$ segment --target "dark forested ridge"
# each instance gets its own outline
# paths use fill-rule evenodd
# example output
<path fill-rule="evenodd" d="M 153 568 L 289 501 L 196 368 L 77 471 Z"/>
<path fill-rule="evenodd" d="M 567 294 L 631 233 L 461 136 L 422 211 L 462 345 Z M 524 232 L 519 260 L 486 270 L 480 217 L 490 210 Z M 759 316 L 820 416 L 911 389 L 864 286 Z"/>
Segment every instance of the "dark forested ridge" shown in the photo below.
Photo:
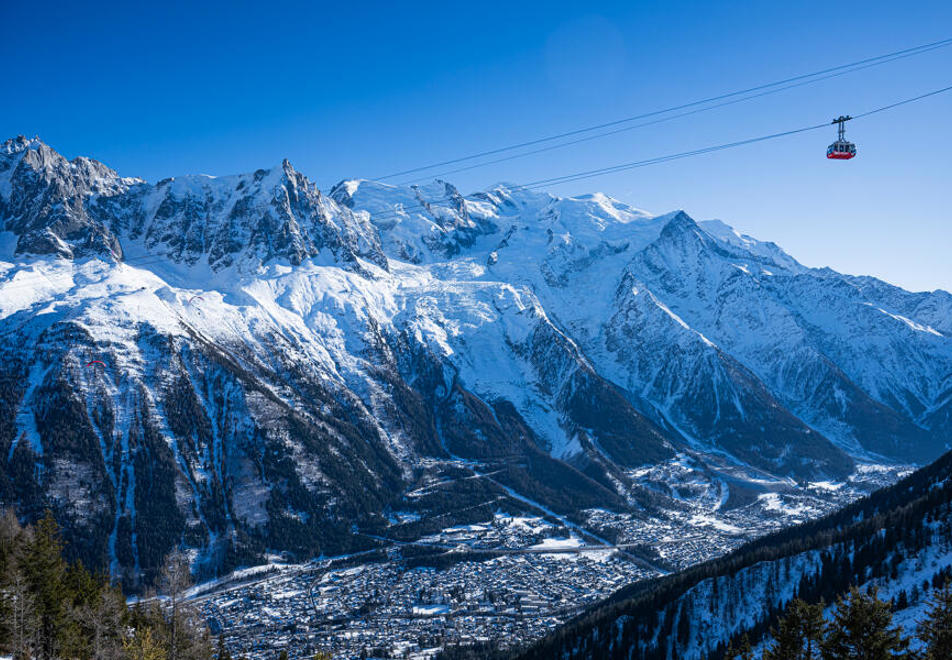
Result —
<path fill-rule="evenodd" d="M 935 589 L 927 601 L 928 607 L 917 623 L 915 634 L 910 634 L 894 622 L 894 611 L 903 607 L 901 602 L 881 600 L 875 586 L 863 591 L 854 587 L 837 601 L 828 616 L 824 616 L 824 600 L 811 605 L 797 598 L 787 607 L 776 628 L 770 627 L 770 641 L 757 653 L 751 643 L 749 635 L 745 634 L 738 640 L 732 640 L 722 655 L 727 660 L 819 660 L 861 659 L 882 660 L 947 660 L 952 650 L 952 589 L 946 576 L 945 586 Z"/>
<path fill-rule="evenodd" d="M 731 554 L 666 577 L 631 585 L 514 657 L 529 660 L 548 658 L 722 658 L 732 640 L 736 646 L 744 636 L 756 644 L 776 624 L 786 605 L 796 597 L 808 602 L 836 602 L 856 584 L 889 584 L 904 574 L 925 575 L 921 590 L 894 589 L 893 608 L 902 609 L 925 597 L 926 587 L 937 586 L 949 576 L 952 547 L 952 452 L 894 484 L 823 518 L 775 533 L 750 543 Z M 940 556 L 935 565 L 914 566 L 921 554 L 930 549 Z"/>

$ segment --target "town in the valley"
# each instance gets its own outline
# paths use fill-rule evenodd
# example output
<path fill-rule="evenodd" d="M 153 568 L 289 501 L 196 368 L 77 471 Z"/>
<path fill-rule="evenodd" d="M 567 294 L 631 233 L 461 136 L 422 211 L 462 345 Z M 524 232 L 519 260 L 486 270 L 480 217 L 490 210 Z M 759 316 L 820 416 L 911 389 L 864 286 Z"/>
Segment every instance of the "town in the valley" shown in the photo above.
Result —
<path fill-rule="evenodd" d="M 191 596 L 209 622 L 212 633 L 222 635 L 228 647 L 266 659 L 287 650 L 289 657 L 311 658 L 318 651 L 330 652 L 334 658 L 432 658 L 446 646 L 491 643 L 495 649 L 516 646 L 541 636 L 623 586 L 721 555 L 756 537 L 836 509 L 904 473 L 904 468 L 871 466 L 841 484 L 811 483 L 783 493 L 765 492 L 746 505 L 733 508 L 709 500 L 710 484 L 699 480 L 699 491 L 680 500 L 680 506 L 659 517 L 643 518 L 597 509 L 588 510 L 584 527 L 552 515 L 510 515 L 501 511 L 483 523 L 453 526 L 411 543 L 380 540 L 380 550 L 295 564 L 278 561 L 238 571 L 228 577 L 193 588 Z M 682 461 L 633 476 L 645 482 L 678 479 L 682 485 L 691 483 L 691 468 Z"/>

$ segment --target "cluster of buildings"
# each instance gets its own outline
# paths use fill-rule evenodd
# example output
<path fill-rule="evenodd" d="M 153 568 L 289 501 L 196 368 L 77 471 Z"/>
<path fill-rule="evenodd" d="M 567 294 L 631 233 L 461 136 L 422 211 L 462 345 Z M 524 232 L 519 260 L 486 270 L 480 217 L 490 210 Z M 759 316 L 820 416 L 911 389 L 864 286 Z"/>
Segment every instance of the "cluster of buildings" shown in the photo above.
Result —
<path fill-rule="evenodd" d="M 755 537 L 832 510 L 896 476 L 872 472 L 855 484 L 804 484 L 785 493 L 774 490 L 752 495 L 739 505 L 716 501 L 717 491 L 709 488 L 652 516 L 595 509 L 586 510 L 585 531 L 566 520 L 498 515 L 483 523 L 449 527 L 411 543 L 388 541 L 386 559 L 355 556 L 296 565 L 272 566 L 268 572 L 200 593 L 195 597 L 214 632 L 221 631 L 236 657 L 275 658 L 284 650 L 290 658 L 313 658 L 317 651 L 329 652 L 334 659 L 397 658 L 428 659 L 447 646 L 491 643 L 497 647 L 521 645 L 539 637 L 621 587 L 669 570 L 676 570 L 725 553 Z M 409 516 L 395 513 L 394 525 Z"/>
<path fill-rule="evenodd" d="M 237 655 L 274 658 L 283 650 L 293 657 L 311 658 L 318 651 L 327 651 L 335 658 L 399 657 L 427 658 L 446 645 L 468 645 L 490 641 L 501 646 L 520 644 L 545 634 L 549 630 L 622 586 L 651 574 L 612 549 L 592 550 L 576 536 L 540 537 L 540 533 L 557 529 L 540 519 L 501 517 L 485 525 L 452 528 L 427 539 L 439 566 L 427 566 L 428 556 L 412 553 L 380 562 L 351 565 L 338 561 L 332 569 L 319 563 L 295 566 L 249 583 L 202 596 L 199 603 L 214 630 L 221 630 Z M 448 552 L 436 547 L 449 542 L 479 552 L 493 546 L 496 557 L 467 560 L 468 551 Z"/>

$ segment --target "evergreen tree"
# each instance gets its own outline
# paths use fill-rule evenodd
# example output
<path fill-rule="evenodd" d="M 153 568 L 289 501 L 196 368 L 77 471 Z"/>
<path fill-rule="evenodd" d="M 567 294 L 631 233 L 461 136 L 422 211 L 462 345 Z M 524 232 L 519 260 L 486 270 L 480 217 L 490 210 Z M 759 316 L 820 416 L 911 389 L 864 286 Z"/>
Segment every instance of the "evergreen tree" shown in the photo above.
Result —
<path fill-rule="evenodd" d="M 878 599 L 876 589 L 872 588 L 865 593 L 852 586 L 848 595 L 839 599 L 836 606 L 833 619 L 826 625 L 826 636 L 821 646 L 823 660 L 888 660 L 913 657 L 908 653 L 909 640 L 903 637 L 901 628 L 892 626 L 892 614 L 890 604 Z"/>
<path fill-rule="evenodd" d="M 0 648 L 13 644 L 15 633 L 16 615 L 18 611 L 18 604 L 22 607 L 22 600 L 18 603 L 14 589 L 14 585 L 17 581 L 16 576 L 19 570 L 17 551 L 21 544 L 23 531 L 12 509 L 7 508 L 0 512 Z"/>
<path fill-rule="evenodd" d="M 948 581 L 942 588 L 933 593 L 930 607 L 924 620 L 918 623 L 918 636 L 925 646 L 924 660 L 942 660 L 948 658 L 952 651 L 952 587 Z"/>
<path fill-rule="evenodd" d="M 66 563 L 62 556 L 62 543 L 60 539 L 58 525 L 48 509 L 46 515 L 36 525 L 32 540 L 27 544 L 23 564 L 23 568 L 29 588 L 33 595 L 37 630 L 36 653 L 41 660 L 52 660 L 60 655 L 60 645 L 67 633 L 68 620 L 66 613 L 66 603 L 63 597 L 66 572 Z"/>
<path fill-rule="evenodd" d="M 744 634 L 735 648 L 733 640 L 729 643 L 724 658 L 726 660 L 753 660 L 753 650 L 748 635 Z"/>
<path fill-rule="evenodd" d="M 823 637 L 823 602 L 811 605 L 800 599 L 796 599 L 788 606 L 784 617 L 780 619 L 777 630 L 770 629 L 775 642 L 765 651 L 764 660 L 813 660 L 818 657 L 820 643 Z"/>
<path fill-rule="evenodd" d="M 130 660 L 167 660 L 168 657 L 160 642 L 155 637 L 151 628 L 145 627 L 138 630 L 130 639 L 126 640 L 123 646 L 126 657 Z"/>
<path fill-rule="evenodd" d="M 60 634 L 60 653 L 66 657 L 87 657 L 91 652 L 92 641 L 83 623 L 82 611 L 99 598 L 102 587 L 96 579 L 86 570 L 81 561 L 67 567 L 63 577 L 61 597 L 65 605 L 65 617 Z"/>
<path fill-rule="evenodd" d="M 899 611 L 905 609 L 909 606 L 908 597 L 904 589 L 900 591 L 900 592 L 895 600 L 894 611 Z"/>

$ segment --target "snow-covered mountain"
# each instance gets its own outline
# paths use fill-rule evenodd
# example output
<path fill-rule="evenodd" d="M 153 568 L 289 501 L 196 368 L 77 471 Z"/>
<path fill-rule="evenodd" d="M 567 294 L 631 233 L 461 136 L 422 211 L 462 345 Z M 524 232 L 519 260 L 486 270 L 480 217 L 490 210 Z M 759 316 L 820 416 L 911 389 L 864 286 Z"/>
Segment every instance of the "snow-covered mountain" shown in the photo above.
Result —
<path fill-rule="evenodd" d="M 484 490 L 458 481 L 442 497 L 407 498 L 416 482 L 446 462 L 495 466 L 499 498 L 571 517 L 586 508 L 643 511 L 656 505 L 657 492 L 637 482 L 638 470 L 687 453 L 702 463 L 723 490 L 773 480 L 839 480 L 853 472 L 856 461 L 926 462 L 944 450 L 952 432 L 952 296 L 944 292 L 912 294 L 877 280 L 804 267 L 775 245 L 740 235 L 719 221 L 696 222 L 683 212 L 654 216 L 599 194 L 565 199 L 504 184 L 466 197 L 446 182 L 403 188 L 367 181 L 344 181 L 325 195 L 289 164 L 230 177 L 189 176 L 152 183 L 124 177 L 90 158 L 66 159 L 37 139 L 15 138 L 0 147 L 0 496 L 29 517 L 50 505 L 67 527 L 73 552 L 132 581 L 150 578 L 160 555 L 181 542 L 198 550 L 197 566 L 213 571 L 280 550 L 307 554 L 363 548 L 362 535 L 387 528 L 390 511 L 410 509 L 445 523 L 487 505 Z"/>

